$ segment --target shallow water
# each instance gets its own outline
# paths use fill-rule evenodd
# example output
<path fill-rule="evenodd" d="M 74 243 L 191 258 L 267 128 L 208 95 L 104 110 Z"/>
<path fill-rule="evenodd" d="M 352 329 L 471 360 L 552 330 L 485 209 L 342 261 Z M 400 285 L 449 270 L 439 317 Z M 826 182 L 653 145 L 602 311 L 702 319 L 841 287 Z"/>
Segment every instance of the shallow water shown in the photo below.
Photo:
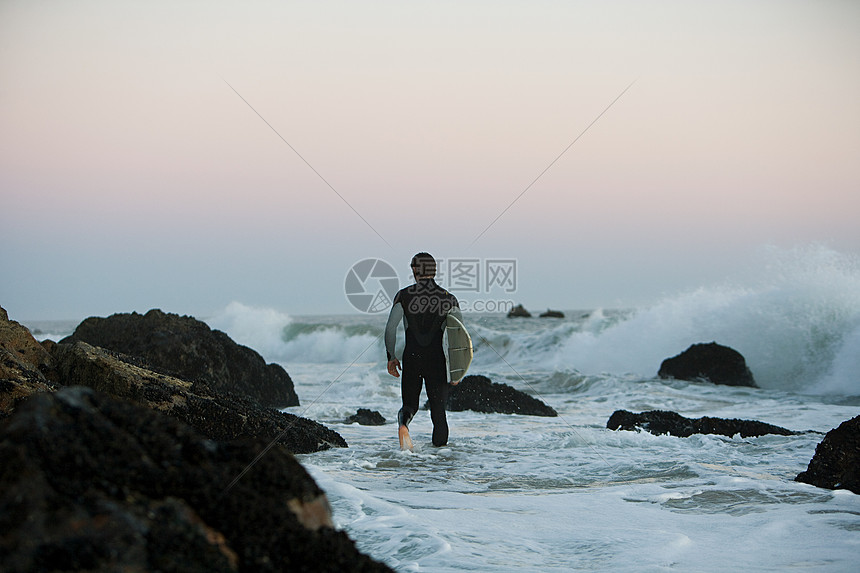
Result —
<path fill-rule="evenodd" d="M 580 392 L 539 394 L 561 414 L 558 418 L 450 412 L 451 440 L 447 447 L 435 448 L 429 442 L 431 427 L 428 412 L 420 412 L 411 425 L 416 451 L 400 452 L 394 423 L 372 428 L 339 423 L 359 407 L 372 407 L 392 421 L 399 405 L 395 381 L 380 372 L 382 364 L 353 365 L 316 403 L 290 409 L 326 423 L 344 436 L 351 447 L 302 456 L 301 460 L 330 497 L 338 526 L 346 530 L 363 551 L 401 571 L 539 571 L 556 570 L 655 571 L 671 570 L 787 570 L 855 571 L 860 551 L 860 496 L 842 491 L 831 492 L 792 481 L 807 466 L 823 433 L 857 414 L 858 407 L 829 404 L 814 398 L 769 390 L 716 387 L 696 383 L 628 380 L 605 377 L 580 385 Z M 749 438 L 698 435 L 686 438 L 607 430 L 604 423 L 615 408 L 638 410 L 657 407 L 676 409 L 687 415 L 752 418 L 815 433 Z M 301 395 L 311 396 L 328 385 L 317 381 L 327 369 L 333 378 L 341 372 L 335 367 L 291 365 Z M 483 369 L 493 379 L 505 378 L 504 373 Z"/>

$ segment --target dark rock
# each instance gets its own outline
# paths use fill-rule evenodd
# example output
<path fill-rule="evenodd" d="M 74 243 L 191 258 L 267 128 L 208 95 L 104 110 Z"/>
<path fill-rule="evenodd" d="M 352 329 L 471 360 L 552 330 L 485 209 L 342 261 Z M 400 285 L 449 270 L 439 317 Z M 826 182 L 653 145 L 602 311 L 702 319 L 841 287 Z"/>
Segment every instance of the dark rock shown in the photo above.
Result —
<path fill-rule="evenodd" d="M 829 431 L 818 445 L 806 471 L 799 474 L 794 480 L 827 489 L 846 489 L 860 495 L 860 415 L 842 423 L 839 427 Z"/>
<path fill-rule="evenodd" d="M 223 332 L 210 329 L 208 325 L 191 317 L 165 313 L 156 309 L 146 313 L 116 314 L 106 318 L 91 317 L 83 321 L 71 336 L 60 343 L 80 341 L 142 359 L 154 367 L 172 372 L 178 377 L 188 380 L 205 379 L 215 390 L 244 395 L 264 405 L 279 408 L 300 405 L 292 381 L 286 371 L 277 364 L 267 364 L 257 352 L 234 342 Z"/>
<path fill-rule="evenodd" d="M 684 417 L 675 412 L 658 410 L 635 413 L 624 410 L 617 410 L 612 414 L 607 423 L 607 428 L 611 430 L 622 430 L 637 431 L 641 429 L 657 435 L 668 434 L 679 437 L 688 437 L 694 434 L 710 434 L 723 435 L 731 437 L 738 434 L 744 438 L 769 434 L 784 435 L 795 435 L 799 433 L 781 427 L 753 420 L 728 419 L 707 417 L 693 419 Z"/>
<path fill-rule="evenodd" d="M 659 378 L 673 378 L 683 380 L 695 381 L 704 380 L 715 384 L 756 387 L 753 376 L 746 364 L 744 357 L 733 349 L 712 342 L 707 344 L 694 344 L 682 353 L 674 357 L 664 360 L 658 373 Z"/>
<path fill-rule="evenodd" d="M 521 303 L 510 310 L 507 315 L 508 318 L 519 317 L 532 317 L 531 313 L 524 308 Z"/>
<path fill-rule="evenodd" d="M 385 418 L 377 411 L 373 411 L 365 408 L 359 408 L 356 414 L 349 416 L 345 421 L 346 424 L 358 423 L 361 425 L 368 425 L 373 426 L 384 425 L 386 422 Z"/>
<path fill-rule="evenodd" d="M 0 306 L 0 418 L 7 416 L 13 411 L 17 402 L 21 399 L 36 393 L 56 390 L 54 382 L 56 378 L 53 361 L 48 351 L 35 339 L 27 328 L 14 321 L 10 321 L 6 311 Z"/>
<path fill-rule="evenodd" d="M 494 383 L 484 376 L 478 375 L 471 375 L 465 377 L 458 385 L 450 387 L 446 407 L 449 411 L 473 410 L 479 412 L 528 415 L 554 417 L 558 415 L 554 409 L 541 401 L 506 384 Z"/>
<path fill-rule="evenodd" d="M 547 311 L 540 314 L 539 317 L 544 318 L 563 318 L 565 317 L 564 313 L 560 311 L 552 310 L 548 309 Z"/>
<path fill-rule="evenodd" d="M 58 373 L 63 384 L 68 386 L 81 385 L 158 410 L 190 425 L 210 439 L 222 441 L 251 437 L 276 440 L 293 453 L 310 453 L 334 447 L 348 447 L 340 435 L 316 422 L 262 406 L 244 397 L 214 390 L 204 381 L 189 382 L 164 373 L 151 370 L 137 358 L 95 347 L 83 342 L 56 344 L 54 356 Z"/>
<path fill-rule="evenodd" d="M 0 423 L 0 554 L 5 572 L 85 570 L 90 571 L 391 571 L 388 567 L 358 552 L 346 534 L 333 529 L 329 505 L 323 492 L 297 461 L 279 445 L 269 448 L 265 439 L 220 444 L 207 439 L 179 421 L 127 401 L 114 399 L 87 388 L 76 387 L 32 396 L 21 403 L 14 414 Z"/>

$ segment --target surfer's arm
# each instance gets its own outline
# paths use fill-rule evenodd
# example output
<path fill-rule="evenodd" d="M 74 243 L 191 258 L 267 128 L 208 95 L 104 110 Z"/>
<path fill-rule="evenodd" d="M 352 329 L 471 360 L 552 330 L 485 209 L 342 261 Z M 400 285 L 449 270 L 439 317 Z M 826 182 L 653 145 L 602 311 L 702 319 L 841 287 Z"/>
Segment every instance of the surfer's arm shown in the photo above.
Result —
<path fill-rule="evenodd" d="M 385 347 L 388 362 L 396 358 L 395 351 L 397 328 L 399 322 L 403 320 L 404 313 L 402 305 L 397 299 L 390 312 L 386 326 L 384 336 Z"/>

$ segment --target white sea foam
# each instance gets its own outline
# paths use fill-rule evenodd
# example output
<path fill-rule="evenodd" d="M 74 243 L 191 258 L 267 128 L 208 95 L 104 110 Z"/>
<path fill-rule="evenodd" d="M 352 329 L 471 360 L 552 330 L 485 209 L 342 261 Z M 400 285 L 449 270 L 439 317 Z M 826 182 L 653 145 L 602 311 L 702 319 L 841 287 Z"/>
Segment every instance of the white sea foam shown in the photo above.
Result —
<path fill-rule="evenodd" d="M 843 338 L 841 346 L 835 355 L 827 375 L 810 388 L 811 393 L 822 394 L 857 395 L 860 391 L 860 325 L 849 334 Z"/>
<path fill-rule="evenodd" d="M 207 324 L 212 328 L 226 333 L 236 342 L 254 349 L 268 359 L 283 358 L 284 350 L 283 331 L 292 321 L 288 315 L 273 309 L 248 306 L 239 302 L 234 301 L 214 316 L 206 320 Z"/>
<path fill-rule="evenodd" d="M 350 325 L 348 317 L 320 322 L 306 319 L 295 319 L 286 314 L 270 308 L 253 307 L 237 302 L 232 302 L 224 309 L 206 321 L 209 326 L 224 332 L 237 342 L 254 349 L 268 361 L 327 363 L 350 362 L 366 354 L 369 360 L 375 360 L 379 352 L 374 347 L 380 337 L 374 328 L 363 323 Z"/>
<path fill-rule="evenodd" d="M 586 373 L 630 373 L 643 377 L 655 376 L 663 359 L 676 355 L 694 343 L 715 341 L 736 349 L 744 356 L 756 379 L 762 387 L 825 392 L 830 391 L 852 395 L 860 395 L 860 384 L 852 370 L 856 356 L 860 355 L 860 338 L 854 333 L 860 320 L 860 271 L 854 259 L 819 248 L 776 253 L 761 277 L 749 286 L 724 285 L 699 289 L 668 298 L 650 307 L 639 310 L 627 319 L 604 326 L 599 317 L 589 320 L 556 344 L 514 344 L 506 359 L 515 363 L 528 360 L 548 363 L 556 370 L 573 369 Z M 532 354 L 532 346 L 543 348 Z"/>
<path fill-rule="evenodd" d="M 761 387 L 824 394 L 860 395 L 860 381 L 857 376 L 860 345 L 860 270 L 852 258 L 821 248 L 771 252 L 760 276 L 744 285 L 717 285 L 679 294 L 645 308 L 626 312 L 600 310 L 570 313 L 566 320 L 525 319 L 509 320 L 502 316 L 466 315 L 466 323 L 473 335 L 476 367 L 499 368 L 522 375 L 530 371 L 572 373 L 588 376 L 622 375 L 648 379 L 656 375 L 662 361 L 697 343 L 715 341 L 740 351 Z M 267 360 L 291 363 L 343 363 L 381 360 L 384 353 L 381 337 L 385 317 L 362 315 L 295 319 L 276 311 L 232 303 L 208 323 L 262 353 Z"/>

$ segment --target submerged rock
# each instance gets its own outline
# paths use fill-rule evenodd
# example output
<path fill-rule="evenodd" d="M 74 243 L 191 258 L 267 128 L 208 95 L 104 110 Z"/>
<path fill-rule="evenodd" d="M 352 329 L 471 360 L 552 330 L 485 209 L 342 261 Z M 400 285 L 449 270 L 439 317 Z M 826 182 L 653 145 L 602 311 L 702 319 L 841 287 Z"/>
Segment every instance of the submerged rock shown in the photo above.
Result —
<path fill-rule="evenodd" d="M 846 489 L 860 495 L 860 415 L 842 423 L 839 427 L 828 432 L 816 448 L 815 454 L 808 465 L 807 470 L 799 474 L 794 480 L 827 489 Z"/>
<path fill-rule="evenodd" d="M 721 385 L 756 387 L 753 376 L 746 364 L 744 357 L 734 349 L 713 342 L 706 344 L 694 344 L 677 356 L 664 360 L 658 372 L 659 378 L 673 378 L 682 380 L 697 381 L 702 380 Z"/>
<path fill-rule="evenodd" d="M 279 408 L 300 405 L 292 381 L 284 369 L 276 364 L 269 364 L 254 350 L 237 344 L 221 331 L 211 329 L 208 325 L 191 317 L 165 313 L 155 308 L 143 315 L 137 313 L 113 315 L 107 318 L 92 317 L 83 321 L 71 336 L 60 342 L 67 343 L 79 341 L 142 359 L 155 368 L 169 371 L 186 380 L 204 379 L 216 390 L 247 396 L 265 406 Z"/>
<path fill-rule="evenodd" d="M 563 312 L 549 309 L 547 311 L 540 314 L 539 317 L 544 318 L 564 318 L 565 316 Z"/>
<path fill-rule="evenodd" d="M 472 410 L 479 412 L 528 415 L 554 417 L 558 415 L 554 409 L 541 401 L 506 384 L 494 383 L 484 376 L 478 375 L 466 376 L 458 385 L 449 388 L 446 409 L 450 411 Z"/>
<path fill-rule="evenodd" d="M 292 455 L 277 445 L 269 449 L 266 440 L 225 443 L 210 441 L 182 422 L 131 402 L 114 399 L 87 388 L 77 387 L 33 396 L 22 402 L 14 414 L 0 423 L 0 552 L 5 572 L 78 570 L 99 571 L 391 571 L 388 567 L 358 552 L 346 534 L 333 529 L 328 501 L 322 491 Z"/>
<path fill-rule="evenodd" d="M 521 303 L 510 310 L 507 315 L 508 318 L 521 317 L 527 317 L 527 318 L 532 316 L 530 312 L 524 308 L 524 307 Z"/>
<path fill-rule="evenodd" d="M 334 447 L 347 447 L 345 440 L 337 433 L 314 421 L 264 407 L 244 397 L 225 392 L 217 392 L 204 381 L 191 382 L 172 376 L 168 373 L 154 371 L 139 359 L 93 346 L 83 342 L 56 344 L 54 355 L 57 370 L 62 384 L 68 386 L 81 385 L 158 410 L 190 425 L 210 439 L 224 441 L 253 437 L 276 440 L 293 453 L 310 453 Z"/>
<path fill-rule="evenodd" d="M 731 437 L 738 434 L 744 438 L 769 434 L 786 435 L 795 435 L 799 433 L 791 430 L 759 421 L 705 417 L 693 419 L 684 417 L 677 413 L 669 411 L 645 411 L 638 414 L 624 410 L 617 410 L 612 414 L 607 423 L 607 428 L 611 430 L 626 430 L 633 431 L 644 430 L 657 435 L 668 434 L 679 437 L 688 437 L 694 434 L 710 434 L 723 435 Z"/>
<path fill-rule="evenodd" d="M 346 424 L 358 423 L 361 425 L 372 425 L 370 426 L 384 425 L 386 422 L 385 418 L 377 411 L 373 411 L 365 408 L 359 408 L 356 414 L 349 416 L 345 421 Z"/>

